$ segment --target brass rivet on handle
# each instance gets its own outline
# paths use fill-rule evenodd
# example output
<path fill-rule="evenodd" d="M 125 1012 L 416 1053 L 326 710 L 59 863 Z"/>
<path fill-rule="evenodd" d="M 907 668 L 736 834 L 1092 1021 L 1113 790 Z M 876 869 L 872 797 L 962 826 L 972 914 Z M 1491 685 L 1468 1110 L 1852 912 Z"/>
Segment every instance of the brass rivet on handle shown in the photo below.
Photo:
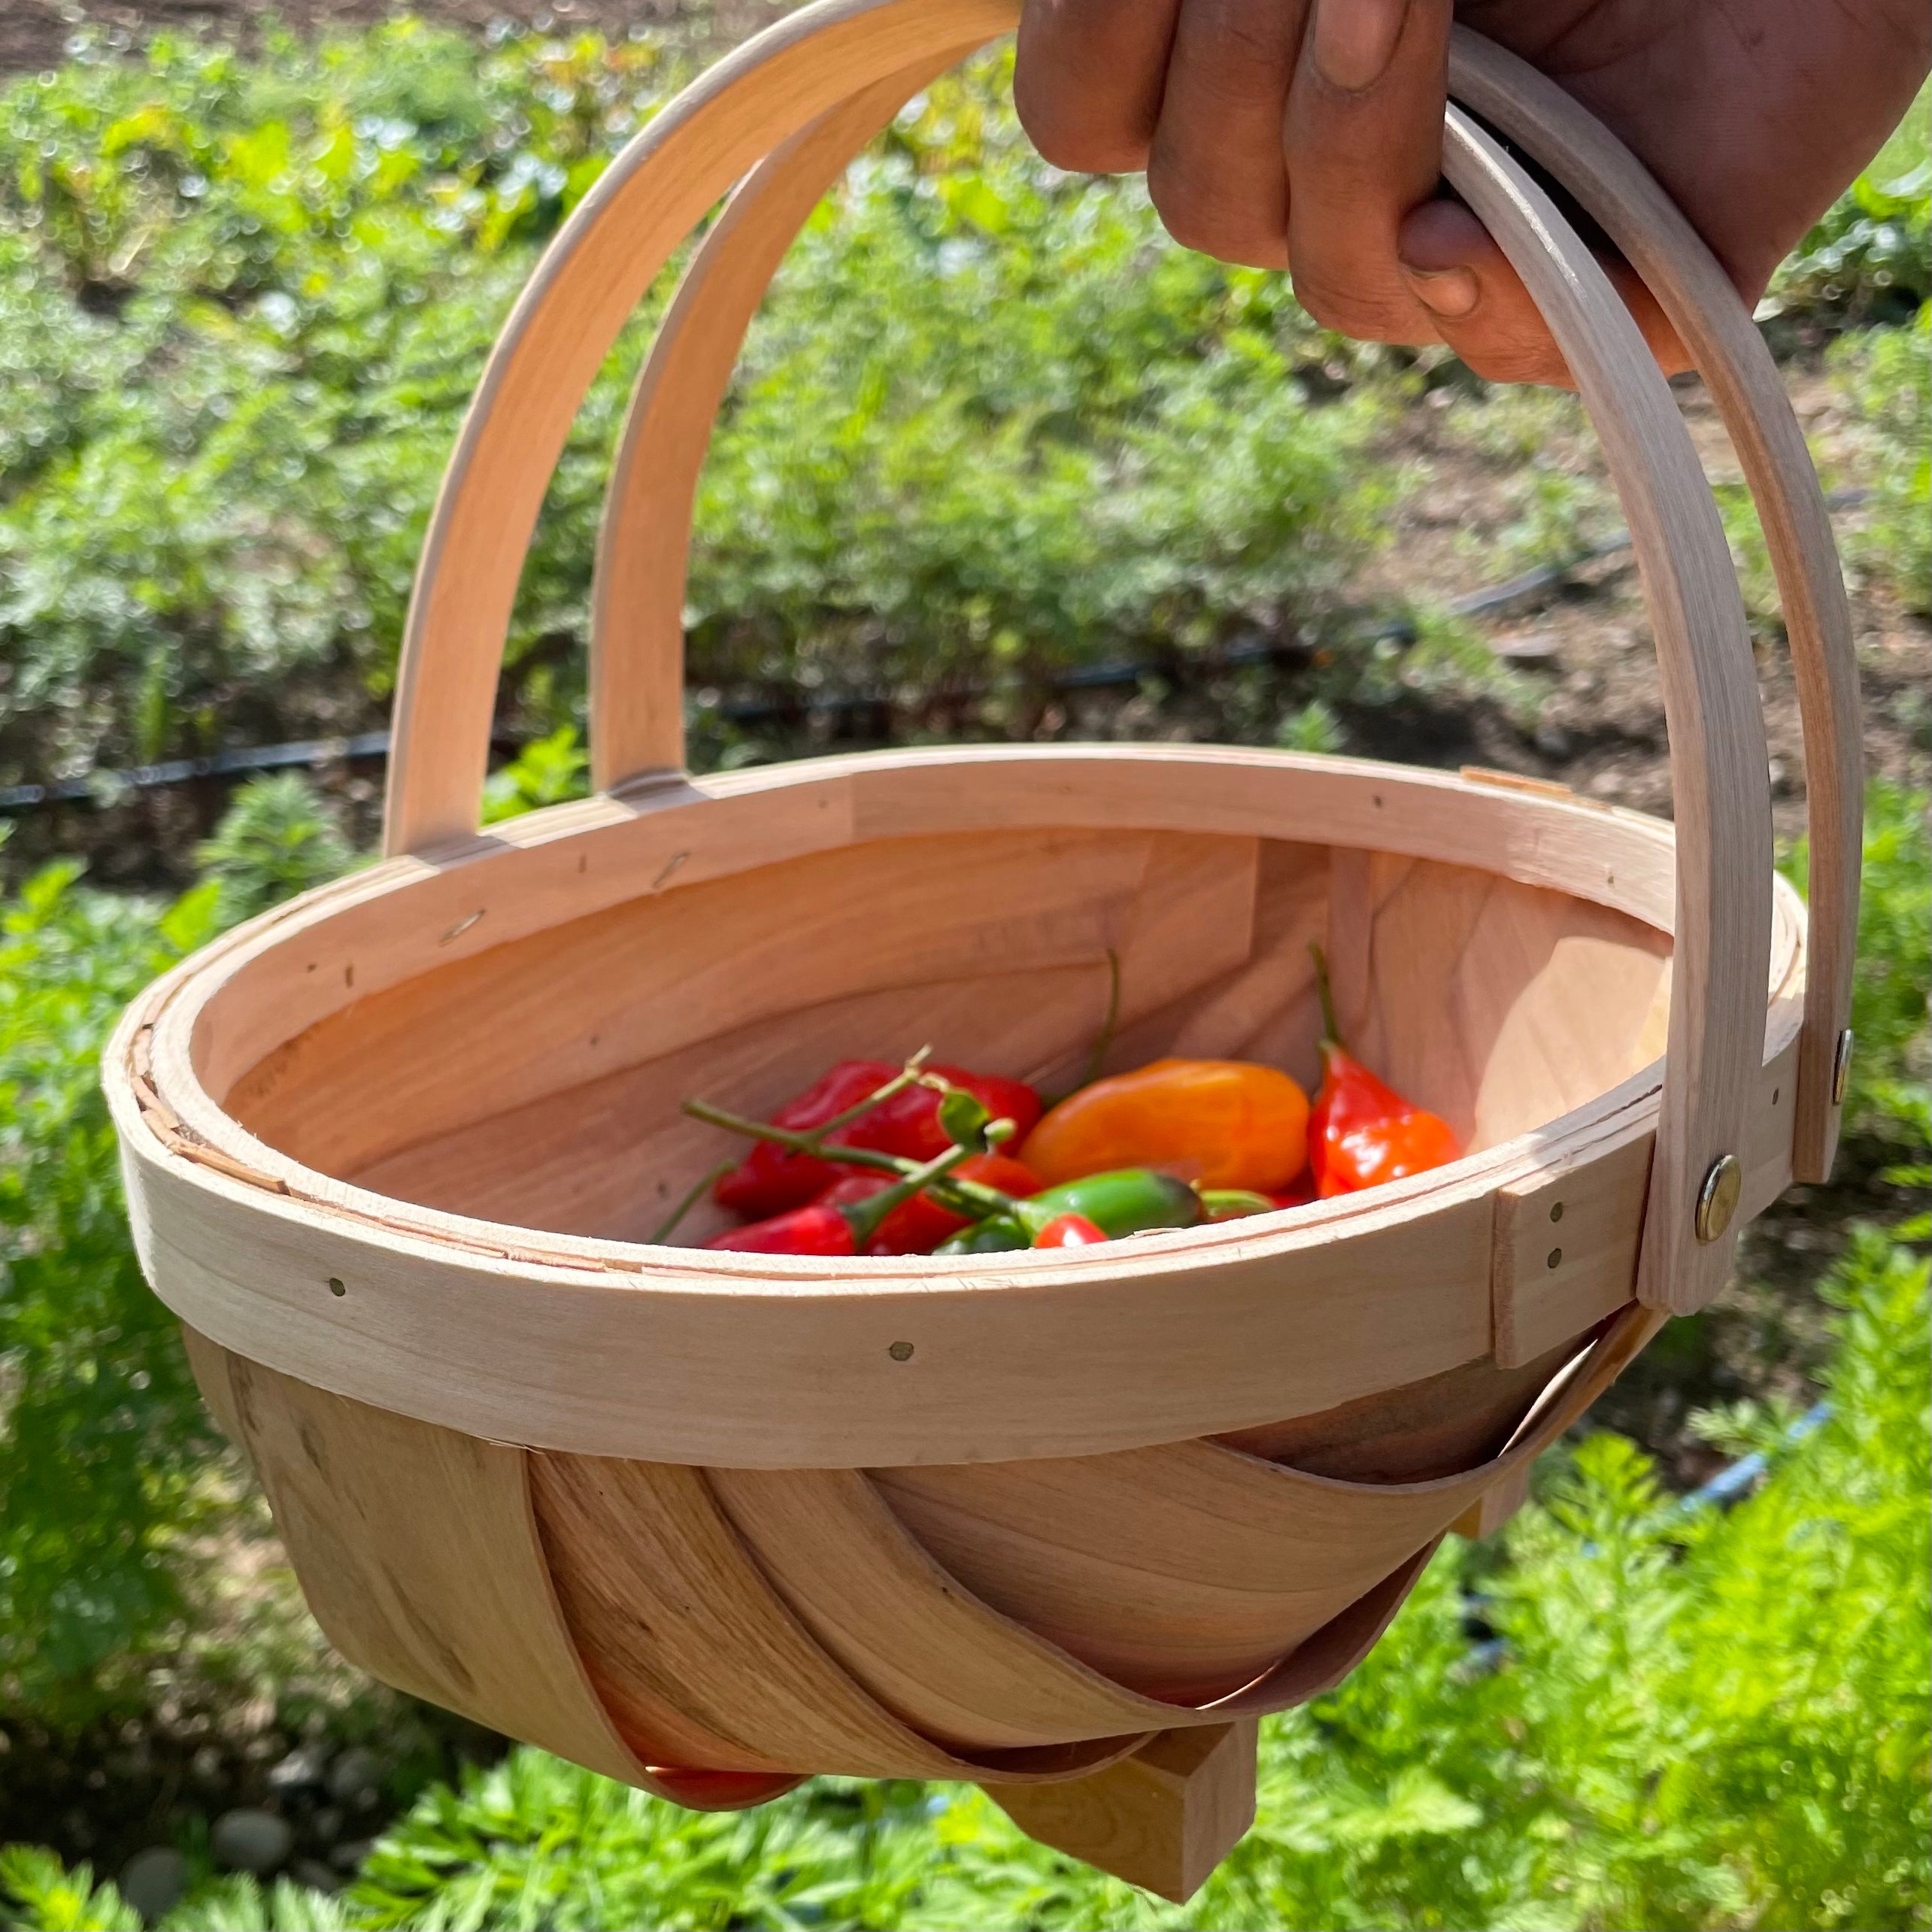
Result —
<path fill-rule="evenodd" d="M 1855 1039 L 1852 1030 L 1848 1027 L 1841 1031 L 1835 1047 L 1830 1099 L 1833 1106 L 1843 1106 L 1846 1094 Z"/>
<path fill-rule="evenodd" d="M 1705 1178 L 1699 1193 L 1694 1225 L 1698 1240 L 1706 1244 L 1718 1240 L 1728 1230 L 1739 1204 L 1742 1185 L 1742 1169 L 1735 1155 L 1726 1153 L 1713 1162 Z"/>

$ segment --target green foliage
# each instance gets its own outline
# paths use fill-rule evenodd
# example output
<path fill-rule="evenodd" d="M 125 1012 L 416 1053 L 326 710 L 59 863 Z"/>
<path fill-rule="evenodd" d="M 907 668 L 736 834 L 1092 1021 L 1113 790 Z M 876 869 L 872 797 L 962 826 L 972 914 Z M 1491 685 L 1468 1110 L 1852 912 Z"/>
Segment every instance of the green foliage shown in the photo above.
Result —
<path fill-rule="evenodd" d="M 1867 789 L 1858 956 L 1854 970 L 1852 1024 L 1856 1042 L 1846 1124 L 1921 1149 L 1926 1145 L 1928 998 L 1932 998 L 1932 829 L 1927 823 L 1928 796 L 1879 781 Z M 1808 874 L 1809 845 L 1800 841 L 1785 861 L 1785 869 L 1802 888 Z"/>
<path fill-rule="evenodd" d="M 297 772 L 253 778 L 237 791 L 214 836 L 200 845 L 195 856 L 204 878 L 217 888 L 219 914 L 223 924 L 235 923 L 344 872 L 353 861 L 351 850 L 311 784 Z"/>
<path fill-rule="evenodd" d="M 1855 323 L 1903 318 L 1932 296 L 1932 92 L 1923 87 L 1905 120 L 1870 166 L 1812 230 L 1775 277 L 1767 307 L 1773 312 L 1821 314 Z"/>
<path fill-rule="evenodd" d="M 575 726 L 567 724 L 523 747 L 517 758 L 490 775 L 484 786 L 483 822 L 493 823 L 529 810 L 584 796 L 588 790 L 589 760 Z"/>
<path fill-rule="evenodd" d="M 168 1313 L 144 1288 L 129 1240 L 96 1058 L 111 1022 L 140 987 L 213 930 L 214 892 L 200 888 L 170 910 L 81 887 L 74 866 L 61 863 L 29 878 L 0 914 L 0 1380 L 5 1427 L 0 1433 L 0 1697 L 56 1706 L 179 1607 L 168 1551 L 200 1518 L 196 1479 L 211 1442 Z"/>
<path fill-rule="evenodd" d="M 123 1684 L 144 1646 L 164 1635 L 183 1609 L 179 1571 L 187 1544 L 220 1506 L 207 1473 L 216 1444 L 189 1374 L 171 1315 L 144 1287 L 129 1237 L 97 1057 L 120 1011 L 149 981 L 214 933 L 226 915 L 267 904 L 347 857 L 303 781 L 285 777 L 244 787 L 205 851 L 212 875 L 171 906 L 88 889 L 72 863 L 53 864 L 27 879 L 0 908 L 0 1701 L 56 1720 L 80 1717 Z"/>
<path fill-rule="evenodd" d="M 14 1844 L 0 1849 L 0 1922 L 33 1928 L 33 1932 L 141 1932 L 142 1918 L 110 1883 L 96 1885 L 91 1868 L 85 1864 L 67 1871 L 53 1854 L 41 1848 Z"/>
<path fill-rule="evenodd" d="M 1910 328 L 1867 331 L 1843 338 L 1832 348 L 1830 364 L 1838 389 L 1855 414 L 1861 447 L 1855 481 L 1873 491 L 1873 502 L 1852 522 L 1843 544 L 1855 568 L 1890 590 L 1912 611 L 1932 615 L 1932 302 L 1927 303 Z"/>
<path fill-rule="evenodd" d="M 469 39 L 406 20 L 249 59 L 197 41 L 159 40 L 144 65 L 85 60 L 0 94 L 0 775 L 177 754 L 231 739 L 326 728 L 385 693 L 427 508 L 484 352 L 543 238 L 679 76 L 657 42 L 511 39 L 479 59 Z M 1168 244 L 1139 184 L 1061 176 L 1032 153 L 1005 104 L 1005 63 L 991 58 L 922 95 L 810 225 L 751 338 L 701 490 L 689 593 L 696 684 L 924 685 L 956 673 L 996 681 L 1142 643 L 1189 648 L 1236 626 L 1318 620 L 1350 560 L 1375 540 L 1382 488 L 1355 463 L 1373 403 L 1310 404 L 1295 372 L 1325 348 L 1277 276 L 1224 267 Z M 596 384 L 550 493 L 509 643 L 512 699 L 551 728 L 576 704 L 595 519 L 618 417 L 659 290 Z"/>

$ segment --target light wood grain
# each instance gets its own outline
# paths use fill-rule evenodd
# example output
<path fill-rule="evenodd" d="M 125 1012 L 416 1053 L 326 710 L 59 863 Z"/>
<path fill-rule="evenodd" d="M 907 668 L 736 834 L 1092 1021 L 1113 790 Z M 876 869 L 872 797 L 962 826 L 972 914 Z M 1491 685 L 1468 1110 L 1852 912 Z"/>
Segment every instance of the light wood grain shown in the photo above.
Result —
<path fill-rule="evenodd" d="M 1837 550 L 1818 478 L 1777 367 L 1742 299 L 1706 244 L 1639 162 L 1561 87 L 1516 56 L 1460 26 L 1451 35 L 1451 90 L 1561 180 L 1635 268 L 1676 328 L 1717 402 L 1757 508 L 1782 599 L 1799 697 L 1811 845 L 1808 986 L 1798 1085 L 1793 1169 L 1795 1178 L 1815 1182 L 1828 1176 L 1840 1112 L 1832 1097 L 1832 1069 L 1837 1036 L 1849 1021 L 1861 867 L 1864 766 L 1857 660 Z"/>
<path fill-rule="evenodd" d="M 1075 1782 L 1024 1788 L 990 1784 L 987 1792 L 1030 1837 L 1178 1903 L 1190 1899 L 1254 1821 L 1257 1725 L 1253 1719 L 1239 1719 L 1215 1727 L 1163 1732 L 1124 1761 Z"/>
<path fill-rule="evenodd" d="M 908 97 L 969 47 L 946 47 L 836 106 L 762 159 L 739 184 L 694 255 L 639 373 L 614 461 L 599 532 L 591 596 L 590 742 L 593 783 L 602 791 L 684 764 L 682 675 L 684 590 L 693 504 L 714 414 L 727 387 L 748 322 L 797 229 L 858 151 Z"/>
<path fill-rule="evenodd" d="M 532 1491 L 566 1618 L 605 1700 L 621 1724 L 630 1722 L 635 1692 L 643 1693 L 645 1717 L 666 1706 L 678 1709 L 757 1766 L 761 1759 L 790 1768 L 877 1776 L 1046 1779 L 1076 1776 L 1135 1749 L 1146 1733 L 990 1751 L 973 1758 L 948 1752 L 899 1721 L 816 1643 L 746 1551 L 699 1470 L 641 1462 L 546 1454 L 531 1460 Z"/>
<path fill-rule="evenodd" d="M 220 1419 L 253 1461 L 317 1619 L 337 1650 L 387 1683 L 554 1750 L 607 1776 L 664 1794 L 646 1764 L 678 1762 L 716 1745 L 689 1725 L 669 1732 L 640 1724 L 621 1737 L 592 1691 L 561 1618 L 532 1518 L 523 1452 L 344 1401 L 229 1354 L 188 1328 L 183 1335 L 197 1378 Z M 773 1796 L 790 1781 L 767 1779 L 726 1790 L 736 1803 Z"/>
<path fill-rule="evenodd" d="M 1668 387 L 1604 274 L 1545 195 L 1485 131 L 1452 108 L 1445 123 L 1444 174 L 1494 236 L 1545 316 L 1589 409 L 1630 529 L 1658 653 L 1671 748 L 1679 883 L 1669 1054 L 1639 1263 L 1639 1298 L 1685 1313 L 1706 1304 L 1724 1283 L 1736 1234 L 1700 1243 L 1694 1229 L 1697 1194 L 1712 1163 L 1739 1150 L 1764 1037 L 1759 1007 L 1769 965 L 1772 865 L 1767 755 L 1748 631 L 1720 520 Z"/>
<path fill-rule="evenodd" d="M 387 850 L 419 852 L 471 836 L 477 822 L 496 668 L 525 550 L 548 479 L 582 399 L 628 316 L 694 223 L 773 147 L 848 98 L 942 48 L 987 39 L 1015 24 L 1012 0 L 820 0 L 754 38 L 714 66 L 656 116 L 600 175 L 550 244 L 493 349 L 444 480 L 426 538 L 400 656 L 386 823 Z"/>

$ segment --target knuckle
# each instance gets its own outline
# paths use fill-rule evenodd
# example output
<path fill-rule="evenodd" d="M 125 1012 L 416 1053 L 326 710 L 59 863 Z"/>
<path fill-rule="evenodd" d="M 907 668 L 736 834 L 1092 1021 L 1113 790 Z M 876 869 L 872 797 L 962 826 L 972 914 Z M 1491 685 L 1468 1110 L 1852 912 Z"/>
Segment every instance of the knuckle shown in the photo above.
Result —
<path fill-rule="evenodd" d="M 1285 229 L 1255 219 L 1239 196 L 1207 192 L 1190 182 L 1177 181 L 1151 165 L 1148 174 L 1150 197 L 1169 235 L 1184 247 L 1230 263 L 1264 268 L 1285 267 L 1287 259 Z"/>

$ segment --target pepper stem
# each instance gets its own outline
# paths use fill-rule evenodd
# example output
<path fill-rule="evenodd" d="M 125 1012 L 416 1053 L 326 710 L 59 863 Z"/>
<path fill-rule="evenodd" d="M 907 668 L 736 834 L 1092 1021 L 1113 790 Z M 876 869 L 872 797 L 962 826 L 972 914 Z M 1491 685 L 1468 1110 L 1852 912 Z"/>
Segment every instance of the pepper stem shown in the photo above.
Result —
<path fill-rule="evenodd" d="M 1102 1065 L 1117 1030 L 1121 1005 L 1121 970 L 1118 951 L 1109 947 L 1106 954 L 1109 974 L 1109 994 L 1102 1023 L 1093 1045 L 1081 1086 L 1090 1084 L 1100 1078 Z"/>
<path fill-rule="evenodd" d="M 896 1183 L 861 1202 L 842 1206 L 839 1210 L 853 1230 L 855 1248 L 862 1251 L 876 1234 L 881 1224 L 890 1212 L 931 1184 L 942 1181 L 951 1169 L 969 1156 L 970 1149 L 955 1144 L 925 1163 L 916 1165 Z"/>
<path fill-rule="evenodd" d="M 853 1121 L 911 1085 L 926 1079 L 924 1065 L 933 1050 L 930 1045 L 921 1048 L 906 1060 L 900 1072 L 856 1103 L 811 1129 L 810 1137 L 820 1141 L 839 1128 Z M 937 1085 L 944 1088 L 945 1082 L 935 1080 Z"/>
<path fill-rule="evenodd" d="M 653 1245 L 664 1245 L 699 1199 L 723 1175 L 730 1172 L 735 1163 L 728 1160 L 721 1162 L 703 1175 L 681 1199 L 648 1239 Z"/>
<path fill-rule="evenodd" d="M 1324 1043 L 1346 1051 L 1336 1016 L 1329 973 L 1324 951 L 1319 943 L 1311 940 L 1309 948 L 1314 963 L 1315 981 L 1324 1029 Z"/>
<path fill-rule="evenodd" d="M 805 1133 L 754 1121 L 699 1099 L 686 1099 L 681 1110 L 690 1117 L 753 1139 L 764 1140 L 814 1157 L 889 1173 L 902 1178 L 919 1171 L 919 1163 L 902 1157 L 844 1145 L 827 1148 L 817 1137 L 823 1130 Z M 933 1194 L 942 1204 L 975 1220 L 1007 1210 L 1015 1199 L 978 1181 L 948 1177 L 943 1167 Z M 971 1150 L 957 1148 L 948 1151 L 963 1159 Z"/>

